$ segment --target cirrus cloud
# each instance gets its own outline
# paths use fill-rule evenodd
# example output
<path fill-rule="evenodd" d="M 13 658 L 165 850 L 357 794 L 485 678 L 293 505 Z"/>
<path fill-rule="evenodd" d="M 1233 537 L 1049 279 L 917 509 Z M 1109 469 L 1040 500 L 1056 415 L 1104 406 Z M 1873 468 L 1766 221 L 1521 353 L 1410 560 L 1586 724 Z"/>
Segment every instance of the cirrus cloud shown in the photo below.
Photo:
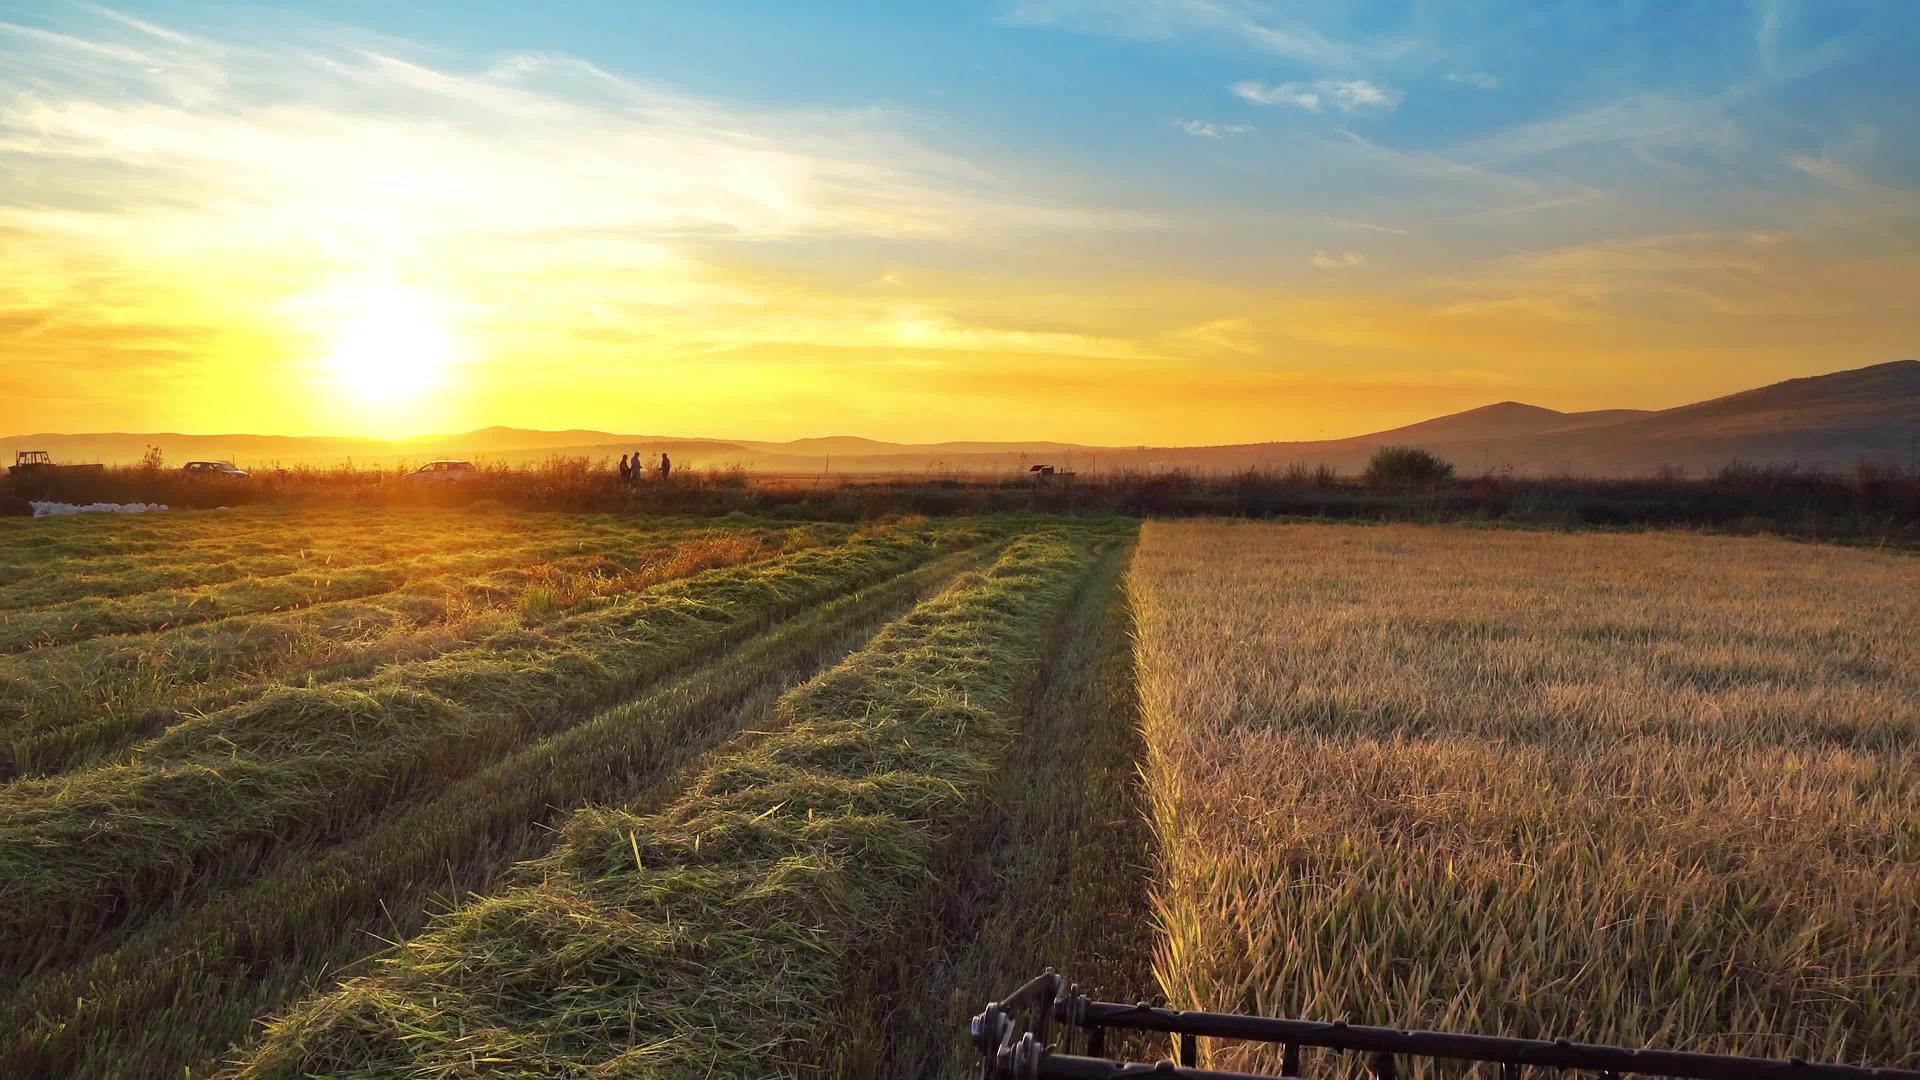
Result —
<path fill-rule="evenodd" d="M 1217 139 L 1230 135 L 1243 134 L 1253 130 L 1251 125 L 1241 124 L 1229 124 L 1197 120 L 1180 120 L 1175 123 L 1186 133 L 1191 136 Z"/>
<path fill-rule="evenodd" d="M 1322 79 L 1309 82 L 1290 82 L 1274 85 L 1257 80 L 1245 80 L 1230 87 L 1236 96 L 1252 104 L 1263 106 L 1287 105 L 1318 113 L 1330 106 L 1346 114 L 1372 109 L 1387 111 L 1396 108 L 1404 96 L 1400 91 L 1378 85 L 1366 79 Z"/>

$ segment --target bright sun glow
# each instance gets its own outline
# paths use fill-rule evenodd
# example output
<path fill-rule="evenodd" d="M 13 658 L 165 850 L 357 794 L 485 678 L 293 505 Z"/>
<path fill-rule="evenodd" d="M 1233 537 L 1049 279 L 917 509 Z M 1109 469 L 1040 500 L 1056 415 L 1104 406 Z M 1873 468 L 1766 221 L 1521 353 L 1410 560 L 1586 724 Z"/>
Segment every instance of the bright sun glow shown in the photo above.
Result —
<path fill-rule="evenodd" d="M 453 357 L 453 339 L 439 298 L 414 288 L 387 284 L 371 284 L 351 290 L 340 305 L 342 320 L 334 331 L 327 361 L 342 386 L 361 401 L 390 402 L 413 398 L 439 385 Z"/>

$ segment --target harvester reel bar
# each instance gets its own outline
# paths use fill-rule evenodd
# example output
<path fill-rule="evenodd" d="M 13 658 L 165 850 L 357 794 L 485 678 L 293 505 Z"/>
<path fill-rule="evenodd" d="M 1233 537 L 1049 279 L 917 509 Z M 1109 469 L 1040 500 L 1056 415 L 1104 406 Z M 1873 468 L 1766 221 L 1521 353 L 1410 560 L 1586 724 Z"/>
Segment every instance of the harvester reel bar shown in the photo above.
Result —
<path fill-rule="evenodd" d="M 1273 1076 L 1198 1068 L 1200 1039 L 1215 1038 L 1282 1045 L 1282 1077 L 1301 1077 L 1303 1048 L 1321 1048 L 1365 1054 L 1375 1080 L 1398 1080 L 1400 1057 L 1497 1064 L 1501 1080 L 1548 1076 L 1551 1069 L 1600 1080 L 1665 1077 L 1687 1080 L 1920 1080 L 1920 1071 L 1661 1050 L 1459 1034 L 1169 1009 L 1154 1001 L 1130 1005 L 1092 1000 L 1050 968 L 1000 1001 L 992 1002 L 972 1021 L 971 1038 L 982 1062 L 981 1080 L 1094 1080 L 1142 1076 L 1195 1080 L 1274 1080 Z M 1178 1062 L 1130 1063 L 1104 1057 L 1108 1031 L 1166 1034 L 1176 1041 Z"/>

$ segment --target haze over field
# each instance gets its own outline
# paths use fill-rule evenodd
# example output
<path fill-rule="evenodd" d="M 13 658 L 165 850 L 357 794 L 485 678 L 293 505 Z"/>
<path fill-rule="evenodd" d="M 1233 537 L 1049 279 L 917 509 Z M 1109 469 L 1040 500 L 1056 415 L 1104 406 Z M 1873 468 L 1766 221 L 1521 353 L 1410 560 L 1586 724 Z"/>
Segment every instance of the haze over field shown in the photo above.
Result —
<path fill-rule="evenodd" d="M 1910 63 L 1920 10 L 1905 4 L 1804 3 L 1317 6 L 1235 0 L 1011 0 L 975 5 L 809 5 L 800 13 L 706 5 L 393 5 L 134 0 L 109 7 L 14 0 L 0 19 L 0 432 L 219 431 L 382 439 L 493 428 L 672 433 L 721 436 L 751 459 L 796 468 L 826 446 L 765 445 L 841 432 L 893 443 L 870 456 L 940 457 L 944 440 L 1209 447 L 1350 438 L 1500 401 L 1538 402 L 1559 411 L 1664 410 L 1784 380 L 1920 354 L 1920 72 Z M 1637 464 L 1625 425 L 1543 438 L 1537 412 L 1500 408 L 1511 435 L 1472 434 L 1464 463 Z M 1713 456 L 1694 412 L 1658 422 L 1660 449 L 1688 461 Z M 1802 441 L 1822 461 L 1858 450 L 1857 433 Z"/>

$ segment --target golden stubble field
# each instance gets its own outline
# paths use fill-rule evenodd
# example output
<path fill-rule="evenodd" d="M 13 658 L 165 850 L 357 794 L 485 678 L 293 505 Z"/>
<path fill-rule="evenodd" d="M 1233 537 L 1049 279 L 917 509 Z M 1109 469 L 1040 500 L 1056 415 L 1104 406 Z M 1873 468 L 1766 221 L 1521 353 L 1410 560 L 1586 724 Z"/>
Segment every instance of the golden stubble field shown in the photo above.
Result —
<path fill-rule="evenodd" d="M 1908 556 L 1777 541 L 1673 534 L 1552 534 L 1447 528 L 1154 522 L 1146 526 L 1131 573 L 1150 812 L 1163 856 L 1154 900 L 1163 928 L 1157 971 L 1174 1005 L 1704 1050 L 1914 1065 L 1920 1054 L 1920 562 Z M 1210 1046 L 1215 1067 L 1278 1070 L 1262 1049 Z"/>

